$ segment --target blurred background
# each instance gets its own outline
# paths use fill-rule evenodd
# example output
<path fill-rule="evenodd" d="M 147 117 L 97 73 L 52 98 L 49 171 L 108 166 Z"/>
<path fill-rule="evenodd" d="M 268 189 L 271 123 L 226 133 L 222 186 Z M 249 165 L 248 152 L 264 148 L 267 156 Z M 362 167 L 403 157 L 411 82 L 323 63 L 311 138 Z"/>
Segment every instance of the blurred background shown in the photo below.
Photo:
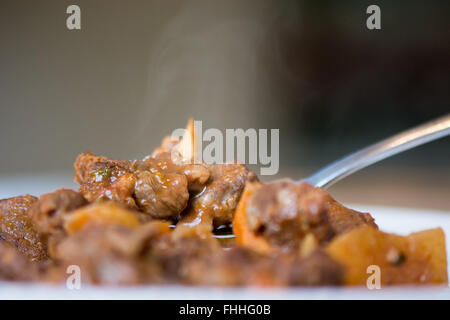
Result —
<path fill-rule="evenodd" d="M 412 126 L 450 112 L 450 1 L 390 1 L 210 0 L 145 0 L 47 1 L 1 0 L 0 8 L 0 198 L 23 193 L 41 194 L 63 186 L 77 188 L 72 182 L 74 158 L 81 152 L 88 151 L 120 159 L 139 159 L 150 153 L 163 136 L 184 125 L 190 116 L 203 121 L 204 128 L 280 128 L 280 176 L 299 178 L 350 152 Z M 332 187 L 329 192 L 339 200 L 348 203 L 364 203 L 450 210 L 450 137 L 408 152 L 364 170 Z M 81 30 L 67 30 L 66 25 L 66 7 L 75 3 L 81 7 Z M 381 30 L 368 30 L 366 9 L 371 3 L 381 7 Z"/>

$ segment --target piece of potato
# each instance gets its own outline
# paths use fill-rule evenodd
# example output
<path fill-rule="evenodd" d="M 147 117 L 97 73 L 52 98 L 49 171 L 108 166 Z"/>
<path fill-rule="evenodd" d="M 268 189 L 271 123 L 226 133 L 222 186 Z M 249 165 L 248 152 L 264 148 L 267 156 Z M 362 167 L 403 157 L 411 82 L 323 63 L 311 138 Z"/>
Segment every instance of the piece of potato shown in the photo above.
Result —
<path fill-rule="evenodd" d="M 382 285 L 403 284 L 436 284 L 448 282 L 445 242 L 445 236 L 441 228 L 437 228 L 423 231 L 404 236 L 395 235 L 382 232 L 372 227 L 367 226 L 356 229 L 335 238 L 326 248 L 327 252 L 337 261 L 346 267 L 346 285 L 358 285 L 365 284 L 373 272 L 367 272 L 367 268 L 372 265 L 379 266 L 381 277 L 380 281 Z"/>
<path fill-rule="evenodd" d="M 247 183 L 235 212 L 233 220 L 233 232 L 236 237 L 236 242 L 237 244 L 254 250 L 261 253 L 266 253 L 271 251 L 271 247 L 267 240 L 262 237 L 255 234 L 248 226 L 247 222 L 246 209 L 246 205 L 248 200 L 255 190 L 256 190 L 262 185 L 257 182 L 255 183 Z"/>
<path fill-rule="evenodd" d="M 125 209 L 113 202 L 103 202 L 101 203 L 95 203 L 85 207 L 83 207 L 72 212 L 72 213 L 65 222 L 64 228 L 69 234 L 73 234 L 77 232 L 87 225 L 96 223 L 97 224 L 120 224 L 129 227 L 135 227 L 139 226 L 139 222 L 136 216 L 132 211 Z"/>

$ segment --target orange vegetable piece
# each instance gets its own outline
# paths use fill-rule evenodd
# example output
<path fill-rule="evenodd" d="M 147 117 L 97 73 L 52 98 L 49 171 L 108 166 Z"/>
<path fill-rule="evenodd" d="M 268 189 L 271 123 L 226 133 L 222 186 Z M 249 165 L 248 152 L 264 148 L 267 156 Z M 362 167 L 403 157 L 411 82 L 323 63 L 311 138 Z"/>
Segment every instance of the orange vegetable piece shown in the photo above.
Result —
<path fill-rule="evenodd" d="M 110 202 L 95 203 L 85 207 L 76 210 L 69 216 L 64 225 L 65 229 L 69 234 L 73 234 L 79 231 L 87 225 L 94 224 L 119 224 L 128 227 L 135 227 L 139 226 L 139 222 L 136 216 L 132 211 L 125 209 L 113 202 L 109 201 Z"/>
<path fill-rule="evenodd" d="M 271 247 L 267 240 L 260 236 L 255 234 L 249 227 L 247 221 L 247 217 L 246 206 L 248 199 L 252 196 L 253 192 L 259 188 L 262 184 L 258 182 L 252 183 L 247 183 L 235 212 L 233 220 L 233 232 L 236 237 L 236 242 L 237 244 L 254 250 L 259 252 L 264 253 L 271 251 Z"/>
<path fill-rule="evenodd" d="M 448 282 L 445 242 L 445 236 L 441 228 L 427 230 L 403 236 L 381 232 L 375 228 L 364 226 L 350 231 L 337 237 L 327 246 L 326 251 L 337 261 L 346 267 L 347 273 L 345 282 L 349 285 L 365 285 L 369 276 L 373 273 L 368 273 L 367 268 L 372 265 L 378 266 L 380 271 L 380 281 L 382 285 L 401 284 L 436 284 Z"/>

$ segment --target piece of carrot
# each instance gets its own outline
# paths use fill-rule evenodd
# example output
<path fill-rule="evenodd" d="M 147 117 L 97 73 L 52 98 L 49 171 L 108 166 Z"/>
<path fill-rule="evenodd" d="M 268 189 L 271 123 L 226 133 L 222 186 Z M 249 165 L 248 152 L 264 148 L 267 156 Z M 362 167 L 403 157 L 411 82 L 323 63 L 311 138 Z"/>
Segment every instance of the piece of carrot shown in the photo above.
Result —
<path fill-rule="evenodd" d="M 66 231 L 70 234 L 74 234 L 88 225 L 93 224 L 109 225 L 118 224 L 131 228 L 139 226 L 139 221 L 134 213 L 110 201 L 102 203 L 94 203 L 88 206 L 80 208 L 72 212 L 66 221 L 64 226 Z"/>
<path fill-rule="evenodd" d="M 238 205 L 236 209 L 233 221 L 233 231 L 236 237 L 236 242 L 237 244 L 254 250 L 262 253 L 266 253 L 271 251 L 271 247 L 267 240 L 261 236 L 256 234 L 249 228 L 247 220 L 247 212 L 246 210 L 248 201 L 255 191 L 259 189 L 263 185 L 257 181 L 252 183 L 247 183 L 244 190 Z"/>

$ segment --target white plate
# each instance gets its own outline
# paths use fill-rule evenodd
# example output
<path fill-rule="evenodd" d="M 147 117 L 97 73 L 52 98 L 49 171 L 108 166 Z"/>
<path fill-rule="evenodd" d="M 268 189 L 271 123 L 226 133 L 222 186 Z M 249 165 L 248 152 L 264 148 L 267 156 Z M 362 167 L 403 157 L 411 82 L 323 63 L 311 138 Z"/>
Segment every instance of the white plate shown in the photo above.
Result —
<path fill-rule="evenodd" d="M 369 290 L 365 288 L 289 288 L 283 289 L 204 288 L 173 286 L 148 286 L 117 288 L 111 287 L 107 288 L 84 286 L 79 290 L 70 290 L 63 286 L 34 285 L 0 282 L 0 299 L 224 299 L 228 300 L 233 299 L 450 299 L 450 290 L 447 286 L 435 287 L 398 287 L 382 288 L 378 290 Z M 445 212 L 422 209 L 415 209 L 371 206 L 363 205 L 350 205 L 349 207 L 362 211 L 369 212 L 375 217 L 377 223 L 383 231 L 405 234 L 429 228 L 442 227 L 446 233 L 447 255 L 449 251 L 450 219 L 450 212 Z"/>

